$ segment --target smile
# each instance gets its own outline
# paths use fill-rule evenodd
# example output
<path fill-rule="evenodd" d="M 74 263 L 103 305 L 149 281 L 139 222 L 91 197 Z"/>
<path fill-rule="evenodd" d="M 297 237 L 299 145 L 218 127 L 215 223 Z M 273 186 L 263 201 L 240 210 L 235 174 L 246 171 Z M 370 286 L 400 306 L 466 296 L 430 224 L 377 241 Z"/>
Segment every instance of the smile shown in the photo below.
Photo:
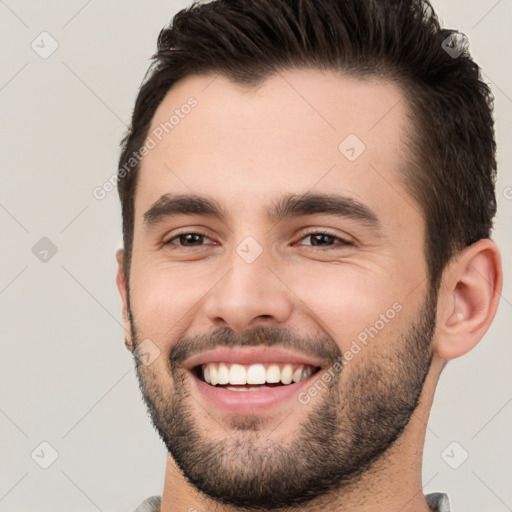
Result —
<path fill-rule="evenodd" d="M 319 367 L 303 364 L 282 364 L 276 363 L 258 364 L 232 364 L 228 362 L 214 362 L 201 365 L 195 368 L 196 375 L 202 380 L 212 386 L 225 386 L 226 389 L 233 391 L 257 391 L 271 388 L 277 386 L 289 385 L 293 383 L 301 382 L 317 371 Z M 265 385 L 270 383 L 272 386 Z"/>
<path fill-rule="evenodd" d="M 298 406 L 304 406 L 297 400 L 301 390 L 307 388 L 327 368 L 328 363 L 312 356 L 275 347 L 238 347 L 236 348 L 218 348 L 196 355 L 185 361 L 184 366 L 191 380 L 192 393 L 204 407 L 234 414 L 254 414 L 277 407 L 282 407 L 286 402 L 295 398 Z"/>

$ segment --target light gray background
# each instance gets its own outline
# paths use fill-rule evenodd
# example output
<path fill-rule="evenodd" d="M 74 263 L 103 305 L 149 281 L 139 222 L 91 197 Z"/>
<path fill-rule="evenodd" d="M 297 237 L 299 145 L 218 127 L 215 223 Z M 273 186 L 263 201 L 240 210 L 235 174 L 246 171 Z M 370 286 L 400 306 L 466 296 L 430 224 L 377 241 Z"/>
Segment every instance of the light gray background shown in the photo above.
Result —
<path fill-rule="evenodd" d="M 1 348 L 0 367 L 0 511 L 130 511 L 145 497 L 162 492 L 166 453 L 147 416 L 138 389 L 131 356 L 124 346 L 120 302 L 114 280 L 116 268 L 113 254 L 121 241 L 120 211 L 116 189 L 99 202 L 91 192 L 116 172 L 119 144 L 128 123 L 136 94 L 155 47 L 158 32 L 187 1 L 82 0 L 48 1 L 0 0 L 0 46 L 2 54 L 0 73 L 1 160 L 0 225 L 2 245 L 0 273 Z M 512 281 L 507 272 L 499 313 L 488 334 L 470 354 L 449 363 L 442 376 L 427 431 L 423 476 L 426 492 L 443 491 L 450 495 L 455 512 L 504 512 L 512 509 L 511 475 L 512 355 L 509 320 L 512 314 Z M 497 190 L 499 210 L 494 237 L 501 247 L 505 268 L 512 262 L 512 159 L 512 76 L 509 53 L 512 41 L 512 1 L 436 0 L 434 4 L 446 26 L 459 28 L 469 36 L 471 50 L 495 93 L 499 167 Z M 60 47 L 45 60 L 30 47 L 43 30 L 51 34 Z M 58 252 L 44 264 L 31 250 L 42 237 L 50 238 Z M 39 444 L 46 440 L 60 455 L 47 470 L 35 463 L 50 459 L 50 449 Z M 457 470 L 449 467 L 462 457 L 464 449 L 470 456 Z"/>

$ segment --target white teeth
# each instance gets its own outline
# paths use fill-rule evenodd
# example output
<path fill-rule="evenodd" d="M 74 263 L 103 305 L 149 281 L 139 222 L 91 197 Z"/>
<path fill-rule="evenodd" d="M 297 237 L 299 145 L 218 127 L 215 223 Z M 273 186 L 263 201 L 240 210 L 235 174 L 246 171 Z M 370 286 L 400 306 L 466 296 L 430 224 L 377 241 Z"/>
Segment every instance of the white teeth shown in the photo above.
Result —
<path fill-rule="evenodd" d="M 266 370 L 262 364 L 255 364 L 251 365 L 247 371 L 247 384 L 264 384 L 266 381 Z"/>
<path fill-rule="evenodd" d="M 234 384 L 243 385 L 247 383 L 247 377 L 245 369 L 242 365 L 236 364 L 232 364 L 229 373 L 229 383 Z"/>
<path fill-rule="evenodd" d="M 281 382 L 284 384 L 289 384 L 292 382 L 293 372 L 292 366 L 290 364 L 286 364 L 288 365 L 285 365 L 281 372 Z"/>
<path fill-rule="evenodd" d="M 268 367 L 268 368 L 266 372 L 266 382 L 269 383 L 279 383 L 281 378 L 281 372 L 279 367 L 277 364 L 273 364 Z"/>
<path fill-rule="evenodd" d="M 267 386 L 248 387 L 244 388 L 239 388 L 227 386 L 226 389 L 233 391 L 243 391 L 241 392 L 248 391 L 259 391 L 265 389 L 272 389 Z"/>
<path fill-rule="evenodd" d="M 217 374 L 218 380 L 218 384 L 224 385 L 229 383 L 229 370 L 225 363 L 220 363 L 218 366 L 218 370 Z"/>
<path fill-rule="evenodd" d="M 212 385 L 216 385 L 218 382 L 218 371 L 216 366 L 211 365 L 210 368 L 210 375 L 211 383 Z"/>
<path fill-rule="evenodd" d="M 293 374 L 292 378 L 293 382 L 299 382 L 301 379 L 302 381 L 302 375 L 303 371 L 301 367 L 298 367 L 293 373 Z"/>
<path fill-rule="evenodd" d="M 310 365 L 282 364 L 273 363 L 269 365 L 259 364 L 245 365 L 220 362 L 221 363 L 210 363 L 202 365 L 203 377 L 206 382 L 212 385 L 260 385 L 256 388 L 247 387 L 245 388 L 226 388 L 233 390 L 246 390 L 265 389 L 269 386 L 261 386 L 266 383 L 281 383 L 286 385 L 299 382 L 309 377 L 314 372 L 314 367 Z"/>
<path fill-rule="evenodd" d="M 301 380 L 303 380 L 310 376 L 312 374 L 313 370 L 311 367 L 307 367 L 303 370 Z"/>

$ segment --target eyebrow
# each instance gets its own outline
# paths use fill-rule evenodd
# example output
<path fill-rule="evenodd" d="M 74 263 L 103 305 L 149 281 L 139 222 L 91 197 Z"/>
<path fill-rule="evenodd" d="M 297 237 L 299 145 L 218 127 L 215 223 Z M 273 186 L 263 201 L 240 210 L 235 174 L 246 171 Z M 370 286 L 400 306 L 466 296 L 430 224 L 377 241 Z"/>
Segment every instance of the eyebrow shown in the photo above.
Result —
<path fill-rule="evenodd" d="M 225 222 L 228 217 L 227 213 L 215 200 L 193 194 L 181 195 L 164 194 L 143 214 L 143 223 L 145 227 L 149 228 L 165 219 L 181 215 L 200 215 L 213 217 Z"/>
<path fill-rule="evenodd" d="M 279 198 L 267 212 L 268 217 L 276 222 L 286 218 L 324 214 L 353 219 L 377 231 L 380 225 L 377 215 L 371 208 L 354 198 L 332 194 L 318 194 L 307 193 L 303 194 L 289 194 Z M 225 223 L 230 216 L 224 208 L 216 201 L 210 198 L 193 194 L 164 194 L 155 202 L 151 206 L 143 215 L 143 224 L 148 229 L 166 219 L 182 215 L 198 215 L 216 218 Z"/>
<path fill-rule="evenodd" d="M 308 193 L 300 195 L 289 194 L 274 202 L 273 208 L 267 212 L 270 218 L 279 221 L 285 218 L 321 214 L 327 214 L 355 220 L 373 228 L 379 228 L 379 223 L 378 218 L 375 212 L 369 207 L 358 200 L 353 198 L 334 194 L 315 194 Z"/>

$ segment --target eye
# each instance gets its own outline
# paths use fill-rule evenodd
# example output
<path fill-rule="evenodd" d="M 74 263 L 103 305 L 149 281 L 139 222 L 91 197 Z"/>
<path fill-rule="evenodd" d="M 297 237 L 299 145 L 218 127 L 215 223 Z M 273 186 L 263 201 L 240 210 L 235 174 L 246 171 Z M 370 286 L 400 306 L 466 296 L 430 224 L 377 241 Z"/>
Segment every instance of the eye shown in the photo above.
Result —
<path fill-rule="evenodd" d="M 345 238 L 322 231 L 307 233 L 299 240 L 305 240 L 310 239 L 310 243 L 298 244 L 309 247 L 313 249 L 326 248 L 336 248 L 336 245 L 346 246 L 349 245 L 353 245 L 353 243 Z M 205 233 L 197 232 L 186 232 L 175 235 L 163 244 L 165 245 L 176 245 L 179 247 L 201 247 L 205 245 L 203 241 L 208 240 L 214 243 Z"/>
<path fill-rule="evenodd" d="M 307 234 L 300 239 L 302 240 L 311 239 L 309 244 L 298 244 L 311 247 L 315 249 L 323 247 L 332 248 L 336 245 L 334 241 L 338 241 L 343 246 L 350 245 L 354 245 L 350 241 L 344 238 L 327 233 L 327 232 L 318 231 Z"/>
<path fill-rule="evenodd" d="M 164 243 L 164 245 L 177 245 L 183 247 L 195 247 L 204 245 L 202 242 L 206 239 L 211 240 L 206 234 L 198 232 L 187 232 L 176 235 Z M 174 241 L 178 241 L 180 243 L 175 243 Z"/>

